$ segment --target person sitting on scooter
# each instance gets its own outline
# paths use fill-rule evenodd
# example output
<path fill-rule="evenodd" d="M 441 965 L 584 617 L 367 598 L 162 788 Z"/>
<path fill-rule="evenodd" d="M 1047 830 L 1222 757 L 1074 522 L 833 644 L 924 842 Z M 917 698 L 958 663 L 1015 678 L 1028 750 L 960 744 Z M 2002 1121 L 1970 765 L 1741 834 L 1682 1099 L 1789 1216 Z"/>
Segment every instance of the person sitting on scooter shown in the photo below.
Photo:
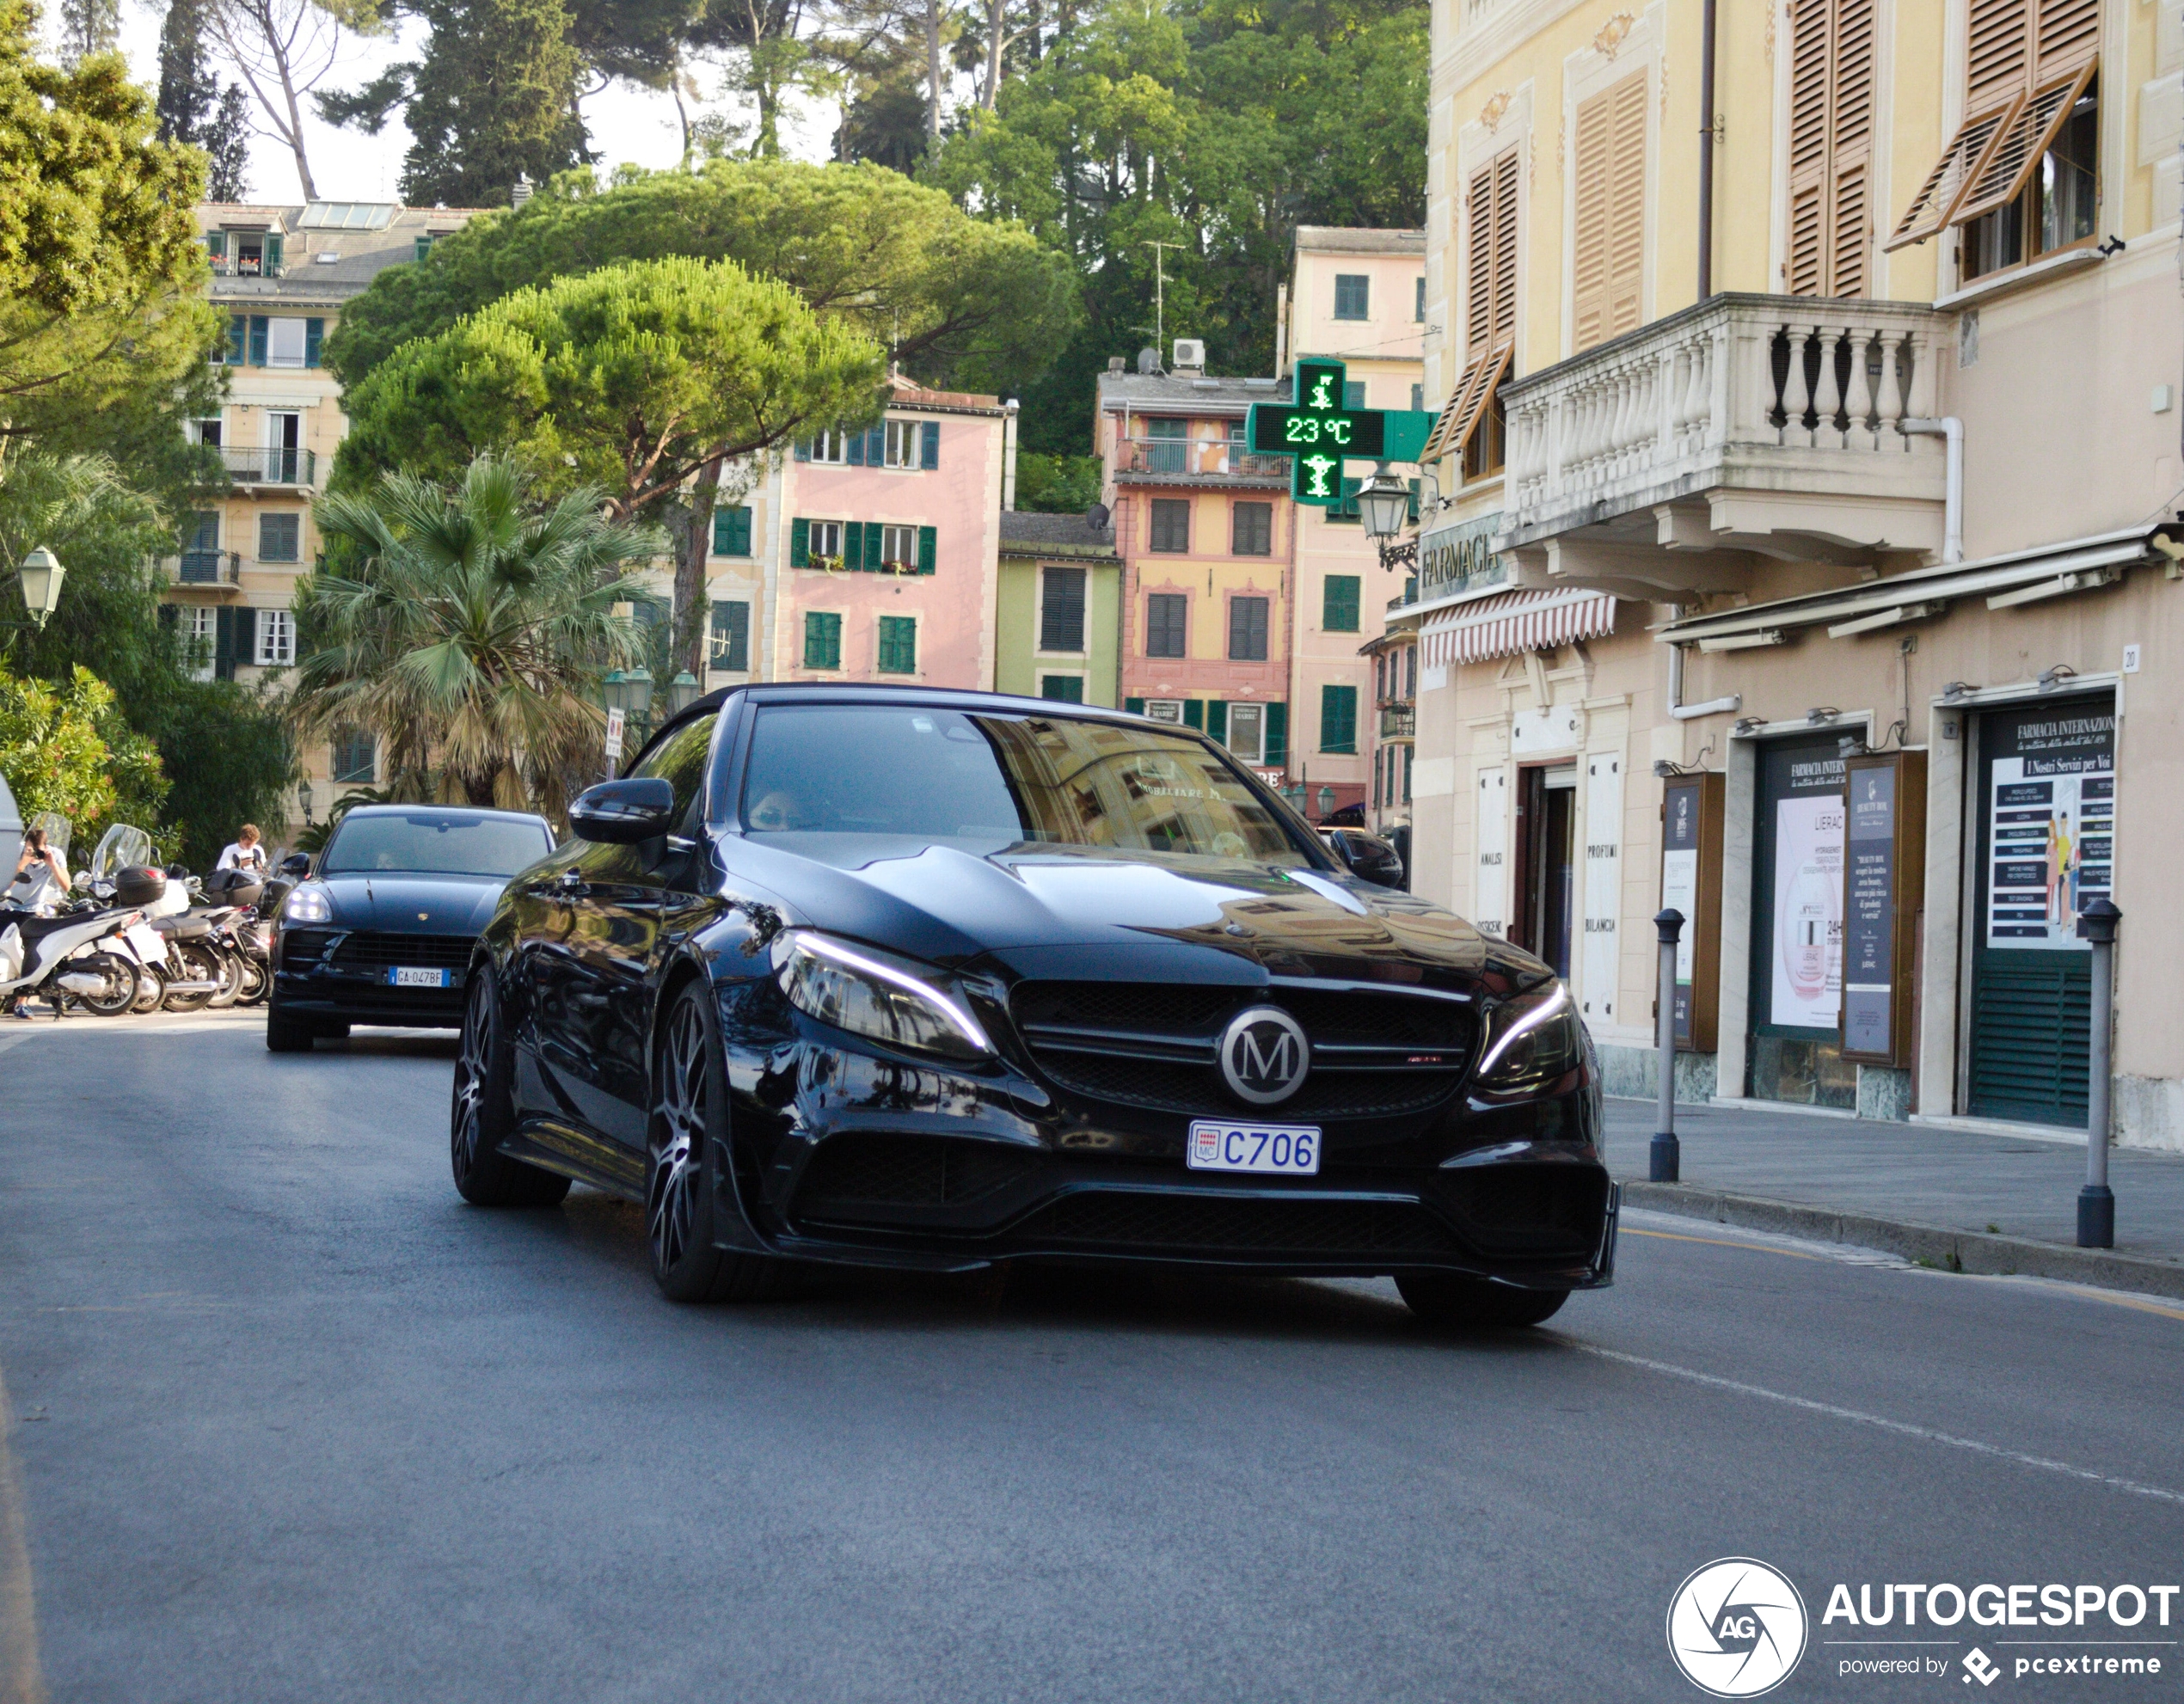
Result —
<path fill-rule="evenodd" d="M 69 889 L 69 875 L 60 853 L 49 844 L 45 830 L 34 826 L 26 831 L 16 868 L 0 908 L 0 920 L 11 913 L 31 916 L 48 914 Z M 9 1013 L 21 1020 L 31 1020 L 25 996 L 20 994 L 9 1002 Z"/>
<path fill-rule="evenodd" d="M 216 864 L 216 870 L 240 870 L 262 878 L 269 867 L 267 855 L 262 845 L 261 831 L 255 824 L 245 824 L 239 829 L 236 841 L 224 849 Z"/>

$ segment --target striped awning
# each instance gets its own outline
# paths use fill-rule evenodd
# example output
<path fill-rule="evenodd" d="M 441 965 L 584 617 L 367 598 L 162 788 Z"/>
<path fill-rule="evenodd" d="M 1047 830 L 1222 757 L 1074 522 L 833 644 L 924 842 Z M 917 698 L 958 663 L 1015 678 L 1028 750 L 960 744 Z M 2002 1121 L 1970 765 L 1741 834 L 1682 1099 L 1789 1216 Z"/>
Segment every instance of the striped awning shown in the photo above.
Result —
<path fill-rule="evenodd" d="M 1610 594 L 1582 590 L 1525 590 L 1503 593 L 1457 606 L 1427 622 L 1420 632 L 1421 664 L 1426 666 L 1477 662 L 1559 647 L 1611 634 L 1615 628 L 1617 598 Z"/>

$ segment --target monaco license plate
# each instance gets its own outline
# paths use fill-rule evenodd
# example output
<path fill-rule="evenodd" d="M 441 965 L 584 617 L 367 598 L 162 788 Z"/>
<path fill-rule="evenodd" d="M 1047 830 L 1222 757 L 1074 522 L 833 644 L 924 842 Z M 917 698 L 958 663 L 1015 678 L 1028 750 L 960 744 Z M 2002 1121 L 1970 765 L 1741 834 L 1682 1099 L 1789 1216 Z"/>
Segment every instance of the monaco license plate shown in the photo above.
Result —
<path fill-rule="evenodd" d="M 445 969 L 433 968 L 390 967 L 387 974 L 390 985 L 399 987 L 424 988 L 445 988 L 451 985 L 451 972 Z"/>
<path fill-rule="evenodd" d="M 1309 1176 L 1318 1174 L 1321 1156 L 1320 1127 L 1200 1120 L 1192 1123 L 1186 1162 L 1190 1169 Z"/>

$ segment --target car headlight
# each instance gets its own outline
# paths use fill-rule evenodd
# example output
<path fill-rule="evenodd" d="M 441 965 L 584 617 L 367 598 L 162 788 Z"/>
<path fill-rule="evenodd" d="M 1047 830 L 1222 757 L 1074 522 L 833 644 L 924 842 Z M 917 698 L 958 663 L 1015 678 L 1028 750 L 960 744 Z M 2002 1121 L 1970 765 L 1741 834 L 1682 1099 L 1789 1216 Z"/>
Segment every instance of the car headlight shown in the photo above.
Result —
<path fill-rule="evenodd" d="M 991 1056 L 993 1045 L 967 1006 L 932 972 L 885 954 L 803 930 L 777 936 L 772 948 L 772 961 L 778 983 L 794 1007 L 819 1021 L 904 1049 L 967 1060 Z"/>
<path fill-rule="evenodd" d="M 1558 982 L 1553 988 L 1507 1001 L 1491 1015 L 1487 1045 L 1476 1075 L 1479 1088 L 1505 1094 L 1541 1087 L 1570 1072 L 1585 1055 L 1586 1038 L 1567 986 Z"/>
<path fill-rule="evenodd" d="M 322 888 L 305 886 L 296 888 L 287 895 L 282 904 L 281 914 L 284 922 L 291 924 L 325 923 L 331 921 L 331 909 L 326 892 Z"/>

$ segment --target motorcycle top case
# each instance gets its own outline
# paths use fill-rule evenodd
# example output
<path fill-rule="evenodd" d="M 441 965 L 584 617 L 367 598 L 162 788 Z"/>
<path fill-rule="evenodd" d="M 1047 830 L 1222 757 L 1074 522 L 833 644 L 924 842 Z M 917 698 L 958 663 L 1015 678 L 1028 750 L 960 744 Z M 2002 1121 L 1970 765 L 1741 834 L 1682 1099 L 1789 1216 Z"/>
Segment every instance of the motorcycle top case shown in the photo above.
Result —
<path fill-rule="evenodd" d="M 165 895 L 168 879 L 163 871 L 152 867 L 125 867 L 115 877 L 115 902 L 122 906 L 144 906 L 157 902 Z"/>

